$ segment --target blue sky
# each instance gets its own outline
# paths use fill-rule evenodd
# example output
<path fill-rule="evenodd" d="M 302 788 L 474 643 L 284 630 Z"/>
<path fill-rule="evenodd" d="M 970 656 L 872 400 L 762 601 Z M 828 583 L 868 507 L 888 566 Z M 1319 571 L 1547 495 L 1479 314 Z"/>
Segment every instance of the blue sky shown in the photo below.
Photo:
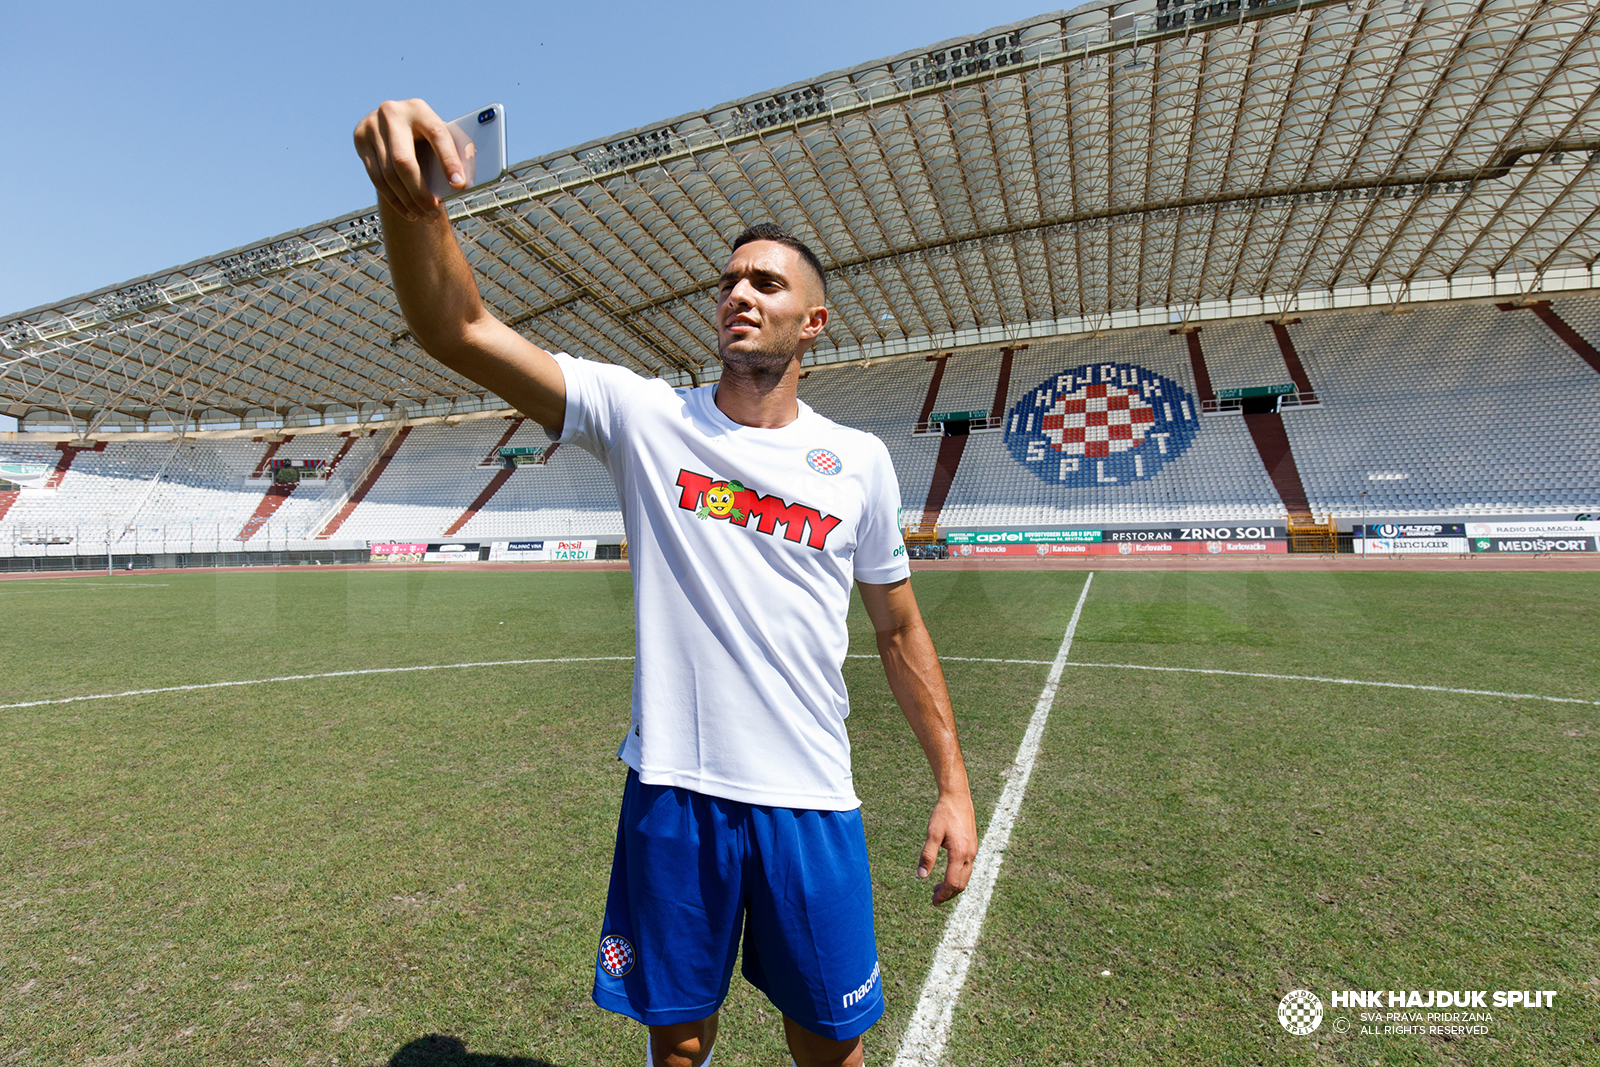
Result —
<path fill-rule="evenodd" d="M 372 204 L 376 200 L 351 147 L 350 132 L 360 117 L 384 98 L 422 96 L 448 118 L 495 99 L 507 106 L 509 153 L 517 161 L 815 75 L 1053 10 L 1039 0 L 855 0 L 778 4 L 588 2 L 451 4 L 385 3 L 33 3 L 1 2 L 0 135 L 9 164 L 0 169 L 0 199 L 11 206 L 0 229 L 0 314 L 13 313 L 199 258 Z"/>

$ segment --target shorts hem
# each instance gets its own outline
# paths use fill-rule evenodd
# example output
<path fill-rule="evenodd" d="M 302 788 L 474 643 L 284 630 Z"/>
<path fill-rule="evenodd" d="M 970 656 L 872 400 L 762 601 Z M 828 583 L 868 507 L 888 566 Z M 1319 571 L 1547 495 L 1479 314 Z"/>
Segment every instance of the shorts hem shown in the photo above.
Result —
<path fill-rule="evenodd" d="M 803 1015 L 796 1014 L 779 1004 L 768 989 L 752 980 L 749 975 L 744 975 L 746 981 L 764 995 L 768 1001 L 783 1014 L 807 1030 L 834 1041 L 847 1041 L 866 1033 L 881 1018 L 886 1009 L 886 1002 L 881 996 L 873 1003 L 857 1014 L 842 1020 L 826 1022 Z"/>
<path fill-rule="evenodd" d="M 625 997 L 595 989 L 591 992 L 591 998 L 596 1005 L 605 1010 L 632 1018 L 646 1026 L 663 1026 L 698 1021 L 717 1013 L 721 1008 L 722 1001 L 712 1002 L 701 1006 L 678 1009 L 641 1010 Z"/>
<path fill-rule="evenodd" d="M 847 1041 L 863 1035 L 877 1023 L 884 1013 L 885 1006 L 881 999 L 874 1007 L 850 1019 L 830 1025 L 816 1020 L 801 1018 L 785 1012 L 788 1017 L 807 1030 L 834 1041 Z"/>

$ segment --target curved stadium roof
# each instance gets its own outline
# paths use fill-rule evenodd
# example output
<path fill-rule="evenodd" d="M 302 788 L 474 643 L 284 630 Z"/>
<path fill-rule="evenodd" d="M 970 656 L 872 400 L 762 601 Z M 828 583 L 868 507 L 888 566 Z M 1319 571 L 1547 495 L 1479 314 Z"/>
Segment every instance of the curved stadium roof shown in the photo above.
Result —
<path fill-rule="evenodd" d="M 711 292 L 732 235 L 750 222 L 777 219 L 811 242 L 830 270 L 833 321 L 812 358 L 824 362 L 1195 315 L 1591 286 L 1600 240 L 1599 4 L 1534 0 L 1144 0 L 1095 3 L 877 61 L 518 164 L 498 184 L 454 203 L 457 230 L 493 311 L 535 341 L 684 381 L 716 376 Z M 330 408 L 425 416 L 505 407 L 497 398 L 426 359 L 407 334 L 394 302 L 371 209 L 125 284 L 0 319 L 0 390 L 12 414 L 71 411 L 82 432 L 139 427 L 155 413 L 221 412 L 315 422 Z"/>

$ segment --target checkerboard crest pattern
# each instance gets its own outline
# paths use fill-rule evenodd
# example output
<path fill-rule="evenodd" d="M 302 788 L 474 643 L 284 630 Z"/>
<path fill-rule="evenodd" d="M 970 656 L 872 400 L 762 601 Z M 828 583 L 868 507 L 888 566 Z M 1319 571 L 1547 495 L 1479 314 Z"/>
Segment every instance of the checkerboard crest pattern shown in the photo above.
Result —
<path fill-rule="evenodd" d="M 1308 990 L 1293 990 L 1284 996 L 1280 1002 L 1277 1015 L 1281 1025 L 1290 1033 L 1299 1036 L 1307 1036 L 1317 1030 L 1323 1018 L 1323 1005 L 1318 996 Z"/>
<path fill-rule="evenodd" d="M 807 456 L 807 462 L 816 471 L 825 475 L 836 475 L 842 471 L 842 463 L 837 455 L 826 449 L 818 448 L 810 451 Z"/>
<path fill-rule="evenodd" d="M 614 977 L 623 977 L 632 969 L 635 957 L 634 949 L 626 939 L 618 935 L 612 934 L 604 937 L 600 944 L 600 965 L 605 972 Z"/>
<path fill-rule="evenodd" d="M 1069 486 L 1112 486 L 1148 478 L 1187 449 L 1199 428 L 1199 408 L 1188 392 L 1171 380 L 1132 363 L 1088 364 L 1060 372 L 1023 395 L 1008 413 L 1004 427 L 1006 444 L 1011 454 L 1044 481 Z"/>

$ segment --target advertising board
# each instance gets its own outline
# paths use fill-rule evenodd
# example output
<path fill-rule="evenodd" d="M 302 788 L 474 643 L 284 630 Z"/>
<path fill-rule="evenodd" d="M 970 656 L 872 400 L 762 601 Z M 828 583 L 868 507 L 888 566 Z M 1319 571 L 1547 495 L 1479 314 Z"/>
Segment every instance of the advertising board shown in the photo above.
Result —
<path fill-rule="evenodd" d="M 1373 537 L 1357 539 L 1354 543 L 1356 552 L 1360 554 L 1385 555 L 1414 554 L 1463 554 L 1468 551 L 1467 539 L 1463 537 L 1414 537 L 1392 538 Z"/>
<path fill-rule="evenodd" d="M 946 534 L 946 543 L 950 545 L 1083 543 L 1099 542 L 1103 538 L 1100 530 L 1064 530 L 957 531 Z"/>
<path fill-rule="evenodd" d="M 1353 528 L 1355 553 L 1360 554 L 1385 555 L 1418 554 L 1465 554 L 1468 550 L 1465 527 L 1460 523 L 1438 522 L 1379 522 Z"/>
<path fill-rule="evenodd" d="M 465 562 L 478 560 L 480 545 L 476 543 L 432 543 L 427 545 L 423 557 L 423 562 Z"/>
<path fill-rule="evenodd" d="M 1430 539 L 1468 536 L 1463 523 L 1433 522 L 1381 522 L 1352 527 L 1354 536 L 1391 540 Z"/>
<path fill-rule="evenodd" d="M 373 543 L 370 549 L 372 561 L 382 563 L 421 563 L 428 546 L 420 543 Z"/>
<path fill-rule="evenodd" d="M 560 561 L 581 561 L 594 559 L 598 542 L 594 540 L 570 540 L 545 539 L 539 540 L 497 541 L 491 543 L 489 559 L 493 561 L 543 562 Z"/>
<path fill-rule="evenodd" d="M 1468 523 L 1465 532 L 1470 538 L 1543 538 L 1600 537 L 1600 521 L 1577 520 L 1565 522 L 1542 521 L 1538 522 Z"/>
<path fill-rule="evenodd" d="M 953 559 L 1009 558 L 1077 556 L 1160 556 L 1197 554 L 1232 555 L 1243 553 L 1287 553 L 1287 544 L 1284 540 L 1228 541 L 1162 541 L 1148 542 L 1134 541 L 1056 544 L 950 544 L 949 557 Z"/>
<path fill-rule="evenodd" d="M 1571 553 L 1592 552 L 1596 550 L 1596 537 L 1558 535 L 1546 537 L 1539 536 L 1505 537 L 1475 537 L 1467 539 L 1474 553 L 1515 553 L 1524 554 Z"/>
<path fill-rule="evenodd" d="M 951 546 L 970 545 L 1011 545 L 1127 543 L 1157 543 L 1286 541 L 1287 533 L 1284 527 L 1266 524 L 1224 524 L 1220 525 L 1185 527 L 1158 527 L 1117 530 L 1070 529 L 1050 530 L 953 531 L 946 534 L 946 543 Z"/>

